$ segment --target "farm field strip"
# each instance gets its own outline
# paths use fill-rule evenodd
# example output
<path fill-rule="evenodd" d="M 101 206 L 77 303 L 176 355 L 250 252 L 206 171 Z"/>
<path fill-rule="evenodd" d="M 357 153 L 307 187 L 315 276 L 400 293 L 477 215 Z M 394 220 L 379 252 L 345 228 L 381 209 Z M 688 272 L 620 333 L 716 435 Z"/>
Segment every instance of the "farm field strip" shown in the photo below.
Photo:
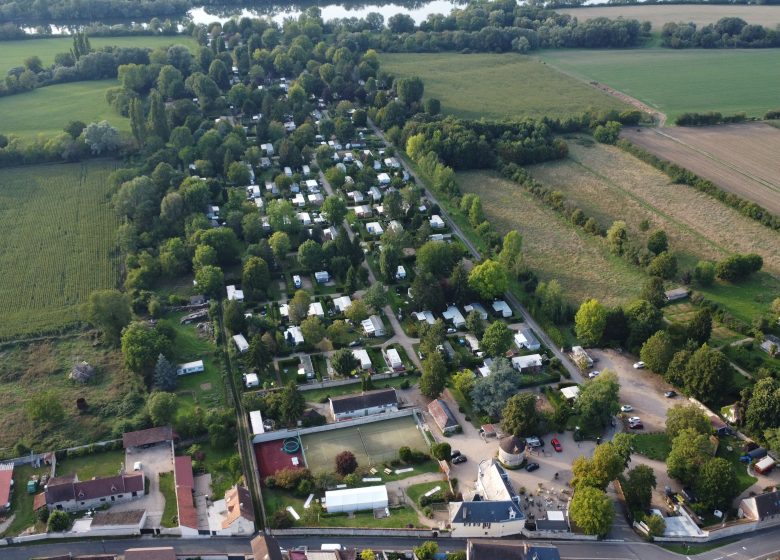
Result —
<path fill-rule="evenodd" d="M 536 179 L 550 187 L 561 191 L 569 200 L 600 221 L 606 228 L 614 220 L 625 220 L 634 239 L 641 240 L 654 229 L 664 229 L 669 237 L 671 249 L 681 257 L 683 266 L 691 266 L 701 258 L 717 260 L 733 252 L 758 252 L 765 260 L 765 269 L 772 274 L 780 275 L 779 235 L 709 196 L 684 185 L 670 184 L 666 175 L 617 148 L 601 144 L 585 145 L 575 139 L 569 141 L 570 156 L 564 160 L 530 167 L 529 170 Z M 648 232 L 641 232 L 638 226 L 644 220 L 649 220 L 651 227 Z"/>
<path fill-rule="evenodd" d="M 111 161 L 95 161 L 81 164 L 45 165 L 0 170 L 0 316 L 0 339 L 58 328 L 78 320 L 77 308 L 94 289 L 115 287 L 119 280 L 119 256 L 115 250 L 117 218 L 108 204 L 107 179 L 114 166 Z"/>
<path fill-rule="evenodd" d="M 773 27 L 780 23 L 780 6 L 756 5 L 714 5 L 709 3 L 696 5 L 635 5 L 555 9 L 556 12 L 573 16 L 581 21 L 601 17 L 613 18 L 622 17 L 629 19 L 636 19 L 641 22 L 648 21 L 652 24 L 653 30 L 659 32 L 664 23 L 671 22 L 693 22 L 700 26 L 714 23 L 725 17 L 738 17 L 750 23 Z"/>
<path fill-rule="evenodd" d="M 774 49 L 687 49 L 644 48 L 639 49 L 589 50 L 564 49 L 543 51 L 536 56 L 564 72 L 587 82 L 598 82 L 636 99 L 667 114 L 672 122 L 677 115 L 686 112 L 720 111 L 724 114 L 744 112 L 751 116 L 763 116 L 766 111 L 774 109 L 779 105 L 776 92 L 780 89 L 780 59 Z"/>
<path fill-rule="evenodd" d="M 577 304 L 587 298 L 593 297 L 608 305 L 621 304 L 636 298 L 646 277 L 641 271 L 621 258 L 611 255 L 602 241 L 573 226 L 524 190 L 521 186 L 490 172 L 459 172 L 456 177 L 462 191 L 477 193 L 482 199 L 486 216 L 501 234 L 516 228 L 524 238 L 524 257 L 530 268 L 539 274 L 540 278 L 545 281 L 555 278 L 560 282 L 564 293 L 572 303 Z"/>
<path fill-rule="evenodd" d="M 776 215 L 780 215 L 780 184 L 777 179 L 780 175 L 780 159 L 776 156 L 780 149 L 780 130 L 771 126 L 753 123 L 747 124 L 689 128 L 667 128 L 651 133 L 626 128 L 623 134 L 628 140 L 661 158 L 675 163 L 713 182 L 721 188 L 757 203 Z"/>
<path fill-rule="evenodd" d="M 438 98 L 442 104 L 442 112 L 470 119 L 494 119 L 549 116 L 554 117 L 576 116 L 592 107 L 598 111 L 611 110 L 624 110 L 629 107 L 619 100 L 553 68 L 535 58 L 514 54 L 405 53 L 381 54 L 382 69 L 398 76 L 421 76 L 425 83 L 425 98 Z"/>

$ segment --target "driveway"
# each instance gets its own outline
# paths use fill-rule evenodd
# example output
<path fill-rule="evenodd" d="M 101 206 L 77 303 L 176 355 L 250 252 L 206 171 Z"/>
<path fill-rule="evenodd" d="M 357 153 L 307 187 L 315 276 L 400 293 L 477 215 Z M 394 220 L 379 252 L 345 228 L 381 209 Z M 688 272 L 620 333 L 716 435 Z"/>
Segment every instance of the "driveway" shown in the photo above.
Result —
<path fill-rule="evenodd" d="M 159 474 L 173 471 L 174 465 L 173 445 L 169 443 L 154 446 L 146 449 L 126 452 L 126 464 L 130 467 L 140 460 L 145 477 L 149 479 L 149 492 L 141 499 L 113 506 L 111 511 L 124 511 L 142 509 L 147 510 L 147 517 L 144 528 L 155 528 L 160 526 L 165 504 L 165 500 L 159 488 Z"/>
<path fill-rule="evenodd" d="M 634 416 L 639 416 L 642 420 L 645 432 L 656 432 L 665 430 L 665 425 L 667 410 L 676 404 L 688 404 L 684 397 L 670 398 L 664 397 L 663 392 L 673 389 L 661 376 L 651 372 L 647 369 L 637 370 L 632 367 L 637 358 L 629 354 L 620 353 L 614 350 L 603 350 L 589 349 L 589 353 L 597 361 L 594 367 L 601 370 L 609 369 L 616 372 L 621 386 L 620 393 L 620 403 L 630 405 L 635 409 L 629 415 Z"/>

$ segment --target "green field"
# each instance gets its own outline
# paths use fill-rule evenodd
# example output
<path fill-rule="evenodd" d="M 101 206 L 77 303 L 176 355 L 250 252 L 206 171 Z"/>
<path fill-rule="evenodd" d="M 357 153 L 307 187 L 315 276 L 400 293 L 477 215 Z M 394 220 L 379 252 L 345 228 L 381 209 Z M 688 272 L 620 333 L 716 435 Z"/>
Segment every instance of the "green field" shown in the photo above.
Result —
<path fill-rule="evenodd" d="M 69 458 L 59 461 L 57 461 L 56 476 L 62 476 L 72 474 L 76 474 L 81 481 L 90 480 L 97 477 L 105 477 L 114 476 L 120 473 L 125 461 L 125 454 L 123 449 L 101 452 L 97 452 L 79 457 Z"/>
<path fill-rule="evenodd" d="M 0 133 L 7 135 L 15 135 L 25 138 L 34 138 L 41 133 L 46 136 L 52 136 L 62 131 L 64 126 L 70 121 L 79 120 L 87 124 L 107 120 L 121 131 L 129 131 L 129 119 L 121 116 L 111 108 L 106 99 L 106 89 L 117 86 L 116 80 L 108 80 L 88 81 L 54 85 L 36 89 L 26 93 L 0 98 L 0 112 L 3 116 L 0 126 Z"/>
<path fill-rule="evenodd" d="M 25 58 L 35 55 L 39 57 L 45 66 L 52 64 L 56 54 L 70 51 L 72 44 L 72 39 L 68 37 L 7 41 L 0 42 L 0 71 L 3 75 L 10 69 L 22 65 Z M 175 44 L 185 45 L 192 49 L 196 48 L 196 41 L 190 36 L 124 36 L 122 37 L 90 37 L 90 43 L 94 49 L 106 46 L 135 47 L 144 47 L 153 48 Z"/>
<path fill-rule="evenodd" d="M 417 75 L 425 81 L 425 98 L 432 97 L 441 100 L 443 112 L 471 119 L 487 118 L 491 119 L 552 116 L 563 117 L 580 114 L 590 107 L 599 110 L 627 108 L 621 102 L 579 81 L 559 72 L 537 59 L 517 54 L 468 54 L 443 53 L 439 54 L 381 54 L 382 69 L 398 76 Z"/>
<path fill-rule="evenodd" d="M 120 257 L 114 242 L 118 220 L 110 206 L 106 179 L 115 166 L 111 161 L 92 161 L 80 164 L 42 165 L 0 170 L 0 237 L 3 241 L 0 261 L 0 339 L 54 330 L 79 320 L 77 307 L 84 302 L 92 291 L 116 286 L 120 279 Z"/>
<path fill-rule="evenodd" d="M 751 116 L 761 116 L 768 110 L 780 107 L 777 92 L 780 88 L 780 58 L 774 49 L 733 50 L 729 49 L 700 50 L 696 49 L 675 50 L 650 48 L 635 50 L 548 50 L 540 55 L 540 59 L 572 75 L 588 81 L 597 81 L 638 99 L 666 113 L 671 123 L 676 115 L 688 111 L 719 111 L 726 115 L 742 111 Z"/>

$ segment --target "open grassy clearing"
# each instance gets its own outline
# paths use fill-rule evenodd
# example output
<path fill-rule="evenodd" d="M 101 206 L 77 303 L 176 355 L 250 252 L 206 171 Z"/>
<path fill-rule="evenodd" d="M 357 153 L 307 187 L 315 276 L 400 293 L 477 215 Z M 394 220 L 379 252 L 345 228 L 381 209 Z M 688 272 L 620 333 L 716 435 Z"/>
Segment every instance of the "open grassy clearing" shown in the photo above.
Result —
<path fill-rule="evenodd" d="M 113 476 L 119 474 L 125 461 L 125 454 L 123 449 L 103 452 L 98 452 L 78 457 L 57 461 L 56 476 L 62 476 L 72 474 L 78 475 L 79 480 L 90 480 L 96 477 L 104 477 Z"/>
<path fill-rule="evenodd" d="M 22 66 L 24 59 L 34 55 L 40 58 L 44 66 L 52 65 L 56 54 L 70 51 L 72 47 L 72 37 L 57 37 L 52 38 L 6 41 L 0 41 L 0 71 L 4 74 L 10 69 L 18 66 Z M 153 48 L 175 44 L 185 45 L 193 51 L 197 46 L 195 40 L 188 36 L 121 36 L 119 37 L 90 37 L 90 42 L 94 50 L 106 46 L 134 47 Z"/>
<path fill-rule="evenodd" d="M 665 461 L 671 451 L 671 440 L 665 432 L 655 433 L 635 434 L 632 439 L 632 444 L 634 452 L 655 460 L 661 461 Z"/>
<path fill-rule="evenodd" d="M 591 107 L 597 110 L 624 109 L 628 107 L 616 99 L 570 77 L 533 58 L 516 54 L 459 54 L 455 53 L 405 54 L 381 54 L 382 69 L 398 76 L 419 76 L 425 80 L 425 98 L 432 97 L 441 100 L 443 112 L 470 119 L 494 119 L 549 116 L 560 117 L 578 115 Z"/>
<path fill-rule="evenodd" d="M 741 50 L 721 49 L 704 50 L 698 49 L 673 50 L 669 49 L 631 49 L 627 50 L 549 50 L 540 54 L 541 59 L 569 74 L 588 81 L 597 81 L 636 98 L 668 115 L 670 123 L 675 116 L 688 111 L 719 111 L 727 115 L 742 111 L 751 116 L 762 116 L 767 111 L 780 105 L 776 93 L 780 87 L 780 59 L 774 49 L 745 49 Z"/>
<path fill-rule="evenodd" d="M 669 184 L 667 176 L 614 147 L 588 142 L 569 141 L 570 156 L 564 160 L 531 167 L 531 172 L 539 181 L 564 193 L 568 199 L 580 206 L 587 215 L 592 215 L 605 226 L 618 219 L 626 220 L 632 238 L 642 240 L 655 229 L 664 229 L 669 237 L 671 250 L 678 256 L 682 268 L 692 267 L 700 258 L 718 260 L 733 252 L 756 252 L 764 258 L 766 274 L 762 273 L 745 282 L 734 285 L 719 282 L 709 288 L 698 290 L 712 299 L 727 306 L 732 313 L 748 322 L 771 302 L 771 296 L 780 290 L 780 283 L 774 276 L 780 275 L 780 235 L 706 195 L 684 185 Z M 641 232 L 638 225 L 647 219 L 651 226 L 649 232 Z M 761 286 L 757 291 L 749 289 L 754 282 Z"/>
<path fill-rule="evenodd" d="M 687 323 L 691 321 L 697 312 L 697 308 L 690 303 L 685 302 L 664 306 L 663 311 L 665 318 L 674 323 Z M 713 321 L 711 338 L 709 342 L 710 346 L 717 347 L 721 347 L 745 338 L 745 336 L 728 328 L 717 322 Z"/>
<path fill-rule="evenodd" d="M 36 89 L 26 93 L 0 98 L 0 112 L 3 116 L 0 126 L 0 133 L 30 139 L 42 134 L 47 137 L 60 133 L 65 125 L 72 120 L 79 120 L 87 124 L 106 120 L 121 131 L 130 131 L 129 119 L 121 116 L 112 109 L 106 100 L 105 90 L 118 84 L 115 79 L 88 81 L 54 85 Z"/>
<path fill-rule="evenodd" d="M 110 196 L 107 190 L 107 178 L 115 163 L 108 161 L 91 161 L 79 164 L 45 165 L 0 170 L 0 237 L 3 241 L 0 258 L 0 339 L 54 330 L 78 321 L 78 307 L 94 290 L 115 287 L 120 279 L 120 256 L 115 245 L 117 218 L 109 203 Z"/>
<path fill-rule="evenodd" d="M 557 12 L 571 15 L 581 21 L 601 17 L 614 18 L 621 17 L 651 22 L 653 30 L 659 32 L 665 22 L 693 22 L 700 26 L 714 23 L 725 17 L 738 17 L 752 24 L 757 24 L 773 28 L 780 23 L 780 6 L 754 5 L 717 5 L 709 3 L 696 5 L 637 5 L 590 7 L 566 9 L 556 9 Z"/>
<path fill-rule="evenodd" d="M 121 354 L 118 350 L 94 346 L 91 338 L 85 335 L 60 340 L 17 345 L 0 351 L 0 426 L 0 457 L 14 457 L 12 447 L 20 441 L 37 451 L 56 449 L 108 439 L 115 424 L 134 415 L 141 403 L 135 399 L 143 392 L 140 379 L 124 368 Z M 64 420 L 54 425 L 32 423 L 25 407 L 43 388 L 56 394 L 64 410 Z M 86 360 L 97 371 L 94 380 L 81 386 L 67 377 L 76 361 Z M 78 397 L 85 398 L 89 407 L 86 413 L 80 414 L 75 404 Z"/>
<path fill-rule="evenodd" d="M 162 527 L 170 528 L 178 526 L 178 514 L 175 490 L 174 476 L 173 472 L 166 472 L 164 473 L 159 473 L 159 488 L 164 498 L 164 509 L 161 524 Z"/>
<path fill-rule="evenodd" d="M 465 172 L 457 174 L 457 180 L 462 192 L 474 192 L 481 197 L 487 218 L 501 235 L 512 229 L 517 229 L 524 238 L 524 257 L 529 266 L 545 281 L 554 278 L 560 282 L 565 296 L 571 303 L 578 304 L 588 298 L 595 297 L 608 306 L 624 303 L 638 296 L 645 278 L 643 273 L 623 259 L 610 255 L 604 241 L 596 238 L 573 226 L 544 205 L 518 185 L 503 178 L 492 172 Z"/>
<path fill-rule="evenodd" d="M 760 205 L 776 215 L 780 215 L 780 162 L 777 157 L 780 146 L 780 129 L 761 123 L 744 124 L 703 127 L 681 127 L 647 130 L 627 129 L 624 134 L 630 141 L 661 158 L 673 162 L 710 180 L 723 189 Z"/>

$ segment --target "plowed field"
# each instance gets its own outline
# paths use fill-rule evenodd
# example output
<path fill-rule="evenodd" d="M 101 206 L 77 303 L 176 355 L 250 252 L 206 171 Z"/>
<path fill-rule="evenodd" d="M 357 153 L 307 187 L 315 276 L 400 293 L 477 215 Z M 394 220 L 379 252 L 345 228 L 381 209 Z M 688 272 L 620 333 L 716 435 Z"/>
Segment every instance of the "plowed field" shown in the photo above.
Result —
<path fill-rule="evenodd" d="M 710 180 L 723 189 L 755 202 L 776 215 L 780 215 L 780 130 L 764 124 L 751 123 L 710 127 L 682 127 L 655 129 L 626 129 L 623 134 L 627 139 L 663 159 L 673 162 Z"/>

